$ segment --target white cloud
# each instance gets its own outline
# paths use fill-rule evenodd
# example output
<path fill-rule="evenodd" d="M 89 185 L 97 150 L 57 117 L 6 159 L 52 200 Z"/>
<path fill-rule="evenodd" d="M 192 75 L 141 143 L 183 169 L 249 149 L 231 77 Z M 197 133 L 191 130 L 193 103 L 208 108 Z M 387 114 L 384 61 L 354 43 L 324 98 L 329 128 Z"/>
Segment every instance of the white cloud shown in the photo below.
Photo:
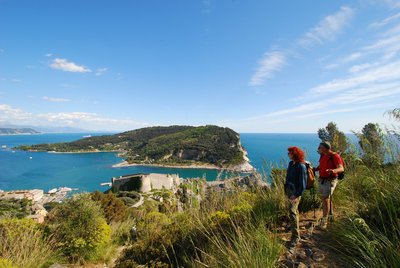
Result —
<path fill-rule="evenodd" d="M 388 7 L 393 9 L 400 8 L 400 1 L 398 0 L 378 0 L 379 3 L 383 3 L 388 6 Z"/>
<path fill-rule="evenodd" d="M 269 113 L 257 116 L 254 116 L 247 119 L 248 120 L 253 120 L 257 119 L 273 117 L 285 115 L 290 114 L 296 114 L 300 113 L 314 110 L 319 109 L 325 107 L 325 103 L 318 101 L 320 102 L 315 102 L 311 103 L 303 104 L 292 108 L 284 109 Z"/>
<path fill-rule="evenodd" d="M 396 14 L 391 16 L 380 21 L 378 21 L 374 22 L 369 25 L 372 28 L 379 28 L 385 26 L 390 23 L 398 19 L 400 19 L 400 13 L 398 13 Z"/>
<path fill-rule="evenodd" d="M 281 51 L 271 51 L 273 52 L 269 52 L 265 53 L 263 57 L 259 60 L 258 64 L 258 68 L 251 78 L 249 84 L 249 85 L 254 86 L 259 86 L 264 84 L 265 80 L 266 80 L 272 77 L 274 73 L 280 71 L 282 68 L 286 63 L 286 54 Z"/>
<path fill-rule="evenodd" d="M 364 47 L 363 50 L 369 53 L 376 53 L 383 54 L 383 55 L 382 59 L 387 60 L 389 60 L 393 58 L 397 55 L 400 50 L 400 34 L 394 34 L 396 35 L 391 35 L 387 37 L 379 39 L 376 41 L 371 45 Z"/>
<path fill-rule="evenodd" d="M 11 82 L 18 83 L 22 82 L 22 80 L 18 79 L 11 79 Z"/>
<path fill-rule="evenodd" d="M 341 59 L 343 60 L 340 60 L 344 63 L 346 63 L 354 61 L 358 59 L 362 56 L 362 53 L 358 52 L 355 52 L 351 54 Z"/>
<path fill-rule="evenodd" d="M 98 76 L 102 75 L 103 74 L 108 71 L 108 68 L 102 67 L 104 68 L 98 68 L 96 71 L 95 75 Z"/>
<path fill-rule="evenodd" d="M 337 36 L 341 33 L 343 28 L 348 25 L 354 14 L 354 10 L 347 6 L 342 6 L 340 10 L 337 13 L 327 16 L 318 23 L 318 25 L 313 28 L 306 33 L 305 33 L 303 37 L 298 41 L 301 46 L 307 48 L 311 47 L 317 44 L 321 44 L 327 41 L 331 41 L 335 40 Z"/>
<path fill-rule="evenodd" d="M 361 58 L 363 55 L 360 51 L 352 53 L 351 54 L 344 57 L 343 57 L 336 62 L 338 63 L 334 63 L 330 64 L 324 66 L 325 69 L 334 69 L 339 67 L 343 64 L 346 64 L 357 60 Z"/>
<path fill-rule="evenodd" d="M 113 118 L 100 115 L 95 113 L 79 112 L 70 112 L 48 113 L 35 114 L 24 111 L 21 109 L 13 107 L 7 104 L 0 104 L 0 121 L 6 121 L 15 124 L 50 126 L 68 126 L 94 130 L 128 130 L 148 126 L 148 123 L 141 122 L 130 119 Z"/>
<path fill-rule="evenodd" d="M 394 98 L 400 96 L 400 81 L 392 83 L 374 85 L 370 85 L 366 87 L 359 87 L 339 94 L 331 97 L 303 104 L 298 105 L 294 107 L 283 109 L 265 114 L 248 118 L 245 120 L 250 121 L 266 118 L 273 118 L 285 116 L 292 116 L 298 118 L 303 118 L 321 115 L 356 111 L 362 109 L 382 106 L 381 101 L 388 97 Z M 372 103 L 369 105 L 361 105 L 359 104 Z"/>
<path fill-rule="evenodd" d="M 147 126 L 148 124 L 136 121 L 129 119 L 120 119 L 105 117 L 103 117 L 95 113 L 77 112 L 72 112 L 70 113 L 54 113 L 38 114 L 37 117 L 43 120 L 43 119 L 49 122 L 64 125 L 79 127 L 86 127 L 90 126 L 94 129 L 131 129 L 139 127 Z"/>
<path fill-rule="evenodd" d="M 352 73 L 356 73 L 373 67 L 377 66 L 381 64 L 380 62 L 376 63 L 364 63 L 356 65 L 354 65 L 349 68 L 349 72 Z"/>
<path fill-rule="evenodd" d="M 311 92 L 319 94 L 336 92 L 341 91 L 370 83 L 385 82 L 400 79 L 400 61 L 396 61 L 380 66 L 376 68 L 368 69 L 363 72 L 359 72 L 349 76 L 348 78 L 335 79 L 331 81 L 317 86 L 311 89 Z"/>
<path fill-rule="evenodd" d="M 5 50 L 1 48 L 0 49 L 0 53 L 3 53 Z"/>
<path fill-rule="evenodd" d="M 400 97 L 400 25 L 398 21 L 400 17 L 400 13 L 370 24 L 370 35 L 367 39 L 363 38 L 367 43 L 354 51 L 341 56 L 326 56 L 320 59 L 320 63 L 324 69 L 333 69 L 352 62 L 352 66 L 345 66 L 347 70 L 343 76 L 342 71 L 336 73 L 340 75 L 303 91 L 304 93 L 286 103 L 287 107 L 271 111 L 267 113 L 250 117 L 235 122 L 239 125 L 254 128 L 255 123 L 267 125 L 271 128 L 275 128 L 273 121 L 278 120 L 276 124 L 280 123 L 295 122 L 310 117 L 319 117 L 320 122 L 327 118 L 335 119 L 340 117 L 347 118 L 347 113 L 358 113 L 362 118 L 364 113 L 370 114 L 371 110 L 386 109 L 398 104 L 394 104 Z M 318 24 L 297 41 L 294 48 L 302 47 L 308 48 L 334 40 L 349 23 L 354 16 L 354 10 L 349 7 L 342 7 L 339 12 L 326 17 Z M 344 50 L 347 45 L 336 47 L 335 55 L 339 49 Z M 360 44 L 360 39 L 352 39 L 358 42 L 355 44 Z M 351 41 L 349 45 L 355 45 Z M 330 77 L 334 73 L 328 73 Z M 372 120 L 367 118 L 363 120 Z"/>
<path fill-rule="evenodd" d="M 309 47 L 315 44 L 321 44 L 326 41 L 334 40 L 336 37 L 349 22 L 353 16 L 354 12 L 352 8 L 343 5 L 340 10 L 334 14 L 327 16 L 316 26 L 306 33 L 304 35 L 298 42 L 299 45 L 303 47 Z M 263 86 L 266 80 L 272 78 L 274 74 L 282 69 L 287 63 L 287 55 L 281 51 L 276 50 L 265 53 L 258 63 L 258 68 L 251 78 L 249 84 L 251 86 Z M 350 57 L 342 60 L 348 62 L 361 57 L 361 53 L 357 52 L 349 56 Z M 339 64 L 332 64 L 325 67 L 327 68 L 336 68 Z"/>
<path fill-rule="evenodd" d="M 31 118 L 32 114 L 30 113 L 28 113 L 22 110 L 17 108 L 13 108 L 12 106 L 5 104 L 0 104 L 0 121 L 17 120 L 17 121 L 21 120 L 25 120 Z"/>
<path fill-rule="evenodd" d="M 45 54 L 45 57 L 52 57 L 54 55 L 52 53 L 49 53 Z"/>
<path fill-rule="evenodd" d="M 354 106 L 346 108 L 323 110 L 318 112 L 312 112 L 299 115 L 296 115 L 295 118 L 302 119 L 313 117 L 318 117 L 324 115 L 334 114 L 343 113 L 347 113 L 374 108 L 381 107 L 387 107 L 388 103 L 381 103 L 377 104 L 368 105 L 360 106 Z"/>
<path fill-rule="evenodd" d="M 88 68 L 82 65 L 75 64 L 74 62 L 71 62 L 66 59 L 57 58 L 55 59 L 54 59 L 50 65 L 51 68 L 69 72 L 76 72 L 83 73 L 90 72 L 92 71 Z"/>
<path fill-rule="evenodd" d="M 69 102 L 70 100 L 71 99 L 61 98 L 57 98 L 45 96 L 43 96 L 42 99 L 50 102 Z"/>

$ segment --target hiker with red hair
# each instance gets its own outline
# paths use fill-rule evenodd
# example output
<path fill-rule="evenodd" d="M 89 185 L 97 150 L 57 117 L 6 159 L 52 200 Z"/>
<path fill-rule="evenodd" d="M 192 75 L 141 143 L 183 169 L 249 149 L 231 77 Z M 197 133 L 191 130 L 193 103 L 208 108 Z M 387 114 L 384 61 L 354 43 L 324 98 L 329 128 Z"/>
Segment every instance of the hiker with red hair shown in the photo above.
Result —
<path fill-rule="evenodd" d="M 302 194 L 306 188 L 307 182 L 307 169 L 305 163 L 305 154 L 300 148 L 296 147 L 288 147 L 288 156 L 291 160 L 288 166 L 287 171 L 285 186 L 285 192 L 289 200 L 289 208 L 290 220 L 292 235 L 290 243 L 290 248 L 294 248 L 298 244 L 300 240 L 299 221 L 299 215 L 298 208 Z"/>

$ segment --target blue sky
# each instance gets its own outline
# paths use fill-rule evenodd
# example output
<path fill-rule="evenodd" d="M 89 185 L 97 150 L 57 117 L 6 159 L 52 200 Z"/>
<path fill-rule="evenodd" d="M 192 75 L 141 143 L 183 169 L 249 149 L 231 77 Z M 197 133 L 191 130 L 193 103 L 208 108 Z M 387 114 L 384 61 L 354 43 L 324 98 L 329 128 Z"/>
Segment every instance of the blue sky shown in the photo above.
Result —
<path fill-rule="evenodd" d="M 343 131 L 359 130 L 368 122 L 388 123 L 383 114 L 386 110 L 400 106 L 400 0 L 328 1 L 246 1 L 242 0 L 164 1 L 34 1 L 0 0 L 0 120 L 19 125 L 68 126 L 96 130 L 125 130 L 148 126 L 180 124 L 193 125 L 215 124 L 230 127 L 239 132 L 314 132 L 331 121 L 335 121 Z"/>

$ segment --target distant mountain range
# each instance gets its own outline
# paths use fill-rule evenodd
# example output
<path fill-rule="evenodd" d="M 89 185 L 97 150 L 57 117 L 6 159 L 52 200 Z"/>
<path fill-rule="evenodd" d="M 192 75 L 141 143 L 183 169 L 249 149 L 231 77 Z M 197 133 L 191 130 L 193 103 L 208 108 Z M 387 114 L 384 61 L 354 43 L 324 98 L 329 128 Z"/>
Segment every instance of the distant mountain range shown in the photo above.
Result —
<path fill-rule="evenodd" d="M 15 125 L 8 122 L 0 121 L 0 128 L 3 129 L 31 129 L 37 132 L 38 133 L 82 133 L 99 132 L 103 132 L 101 131 L 91 131 L 79 128 L 67 127 L 46 126 L 42 126 L 22 125 Z M 0 134 L 2 134 L 1 131 Z M 16 133 L 19 134 L 21 133 Z"/>
<path fill-rule="evenodd" d="M 8 135 L 25 134 L 36 134 L 41 133 L 31 128 L 0 128 L 0 135 Z"/>

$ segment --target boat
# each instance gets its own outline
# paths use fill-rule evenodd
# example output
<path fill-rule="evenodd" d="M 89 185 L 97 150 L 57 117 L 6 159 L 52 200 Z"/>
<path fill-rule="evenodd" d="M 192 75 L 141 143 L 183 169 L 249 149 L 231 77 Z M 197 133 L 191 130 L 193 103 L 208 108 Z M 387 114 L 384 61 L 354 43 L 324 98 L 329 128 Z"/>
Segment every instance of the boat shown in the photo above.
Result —
<path fill-rule="evenodd" d="M 49 194 L 53 194 L 57 192 L 57 188 L 54 188 L 48 191 Z"/>
<path fill-rule="evenodd" d="M 58 191 L 63 192 L 68 192 L 74 190 L 72 188 L 66 187 L 60 187 L 59 186 Z"/>
<path fill-rule="evenodd" d="M 7 145 L 2 145 L 1 148 L 5 149 L 6 147 L 7 149 Z"/>
<path fill-rule="evenodd" d="M 29 157 L 30 160 L 34 159 L 32 158 L 34 157 Z"/>

